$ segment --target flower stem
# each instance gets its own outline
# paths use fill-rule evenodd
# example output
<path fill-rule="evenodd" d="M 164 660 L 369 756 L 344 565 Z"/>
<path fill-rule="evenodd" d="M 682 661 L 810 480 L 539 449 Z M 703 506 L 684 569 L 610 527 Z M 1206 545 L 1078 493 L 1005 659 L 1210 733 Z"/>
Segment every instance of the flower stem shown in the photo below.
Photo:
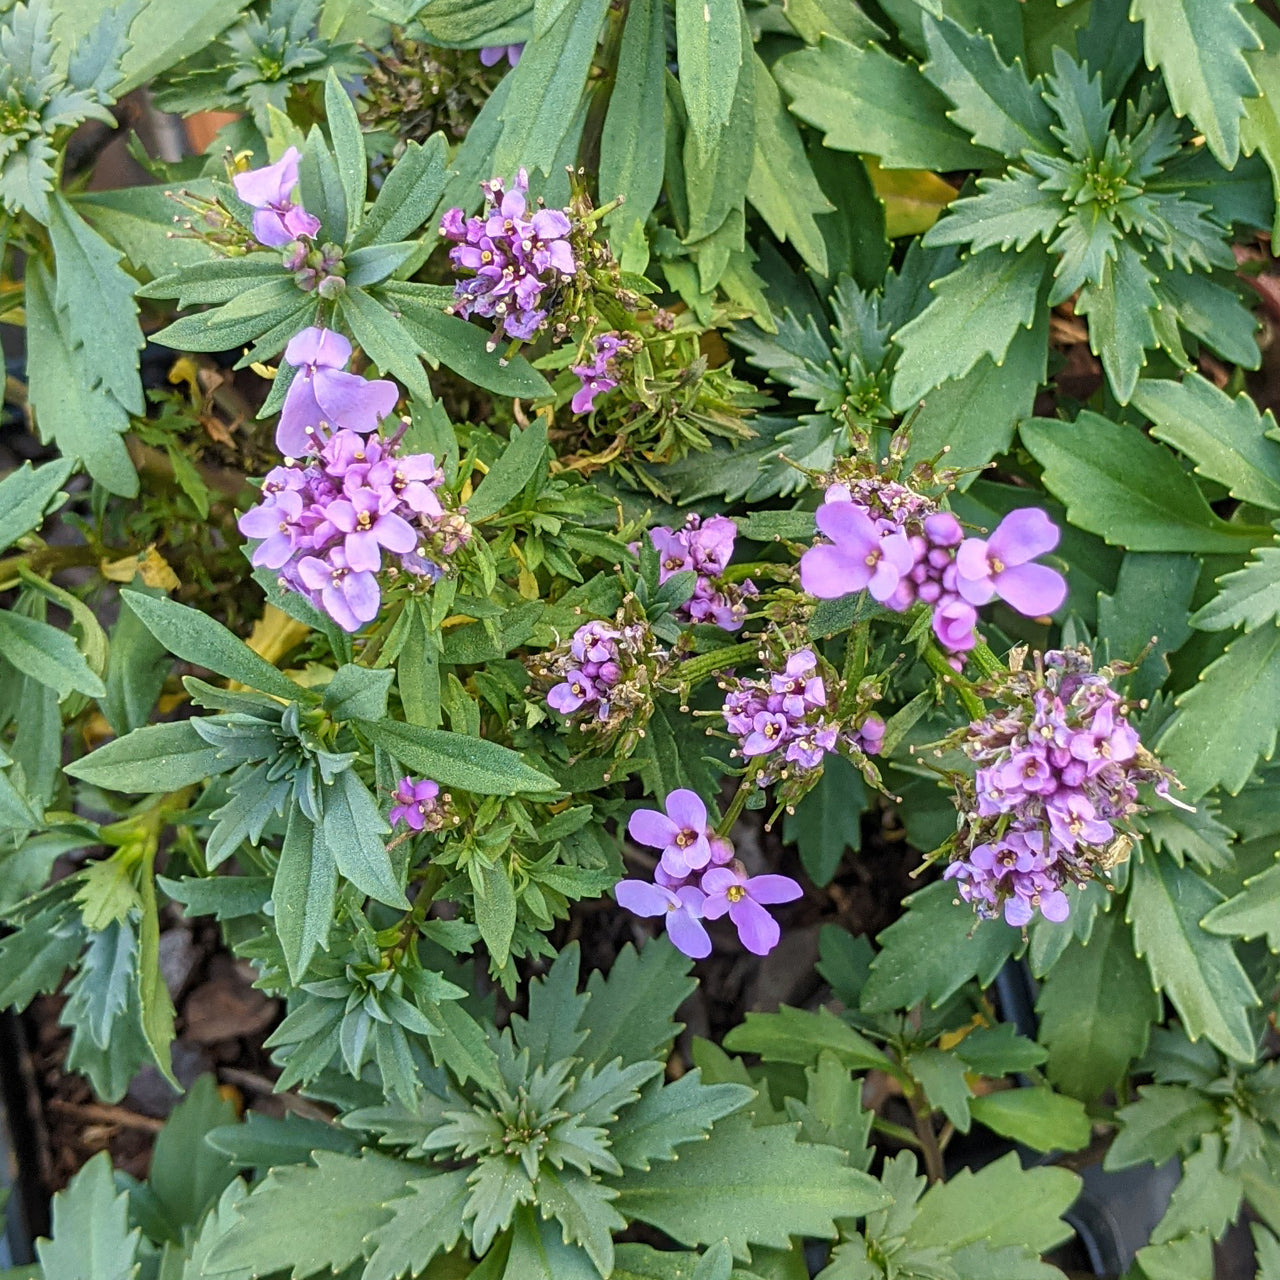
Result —
<path fill-rule="evenodd" d="M 999 659 L 984 641 L 979 640 L 971 651 L 969 656 L 984 677 L 988 677 L 1006 673 L 1008 669 L 1004 662 Z"/>
<path fill-rule="evenodd" d="M 930 641 L 925 647 L 923 655 L 928 666 L 941 678 L 942 682 L 955 690 L 964 708 L 972 719 L 981 719 L 986 713 L 985 707 L 974 691 L 971 683 L 953 669 L 939 648 Z"/>
<path fill-rule="evenodd" d="M 717 829 L 717 835 L 727 838 L 750 796 L 757 788 L 756 780 L 762 768 L 761 761 L 754 761 L 741 779 L 737 790 Z"/>
<path fill-rule="evenodd" d="M 758 645 L 757 641 L 748 641 L 687 659 L 680 663 L 674 674 L 681 684 L 692 684 L 720 671 L 757 657 Z"/>

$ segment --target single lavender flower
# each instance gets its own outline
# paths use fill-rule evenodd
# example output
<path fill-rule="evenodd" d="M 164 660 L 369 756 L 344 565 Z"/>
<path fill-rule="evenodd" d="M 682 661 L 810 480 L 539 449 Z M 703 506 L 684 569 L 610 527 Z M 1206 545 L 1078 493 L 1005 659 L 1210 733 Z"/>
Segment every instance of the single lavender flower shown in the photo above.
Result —
<path fill-rule="evenodd" d="M 308 590 L 318 594 L 321 606 L 344 630 L 353 632 L 377 616 L 381 601 L 381 592 L 374 572 L 353 570 L 341 546 L 330 547 L 325 560 L 315 556 L 303 557 L 297 564 L 297 575 Z"/>
<path fill-rule="evenodd" d="M 299 181 L 298 169 L 300 156 L 296 148 L 290 146 L 275 164 L 232 176 L 232 183 L 238 197 L 255 210 L 252 222 L 254 236 L 264 247 L 275 248 L 282 247 L 302 238 L 314 238 L 320 228 L 320 221 L 291 200 Z"/>
<path fill-rule="evenodd" d="M 709 868 L 701 877 L 700 887 L 705 896 L 702 906 L 703 917 L 714 921 L 727 913 L 737 930 L 741 943 L 754 954 L 767 955 L 780 941 L 780 926 L 764 907 L 796 900 L 803 892 L 799 883 L 787 876 L 772 874 L 748 877 L 742 864 L 736 860 L 729 865 Z"/>
<path fill-rule="evenodd" d="M 1036 508 L 1022 508 L 1007 514 L 988 539 L 970 538 L 963 542 L 956 555 L 957 589 L 962 597 L 976 605 L 984 604 L 997 596 L 1023 615 L 1032 617 L 1054 613 L 1066 599 L 1067 582 L 1055 569 L 1031 562 L 1057 546 L 1061 533 L 1044 512 Z"/>
<path fill-rule="evenodd" d="M 879 602 L 888 601 L 898 589 L 899 582 L 915 563 L 912 547 L 905 535 L 898 531 L 885 533 L 860 506 L 851 500 L 825 503 L 816 514 L 818 529 L 832 541 L 804 552 L 800 563 L 801 581 L 806 591 L 821 598 L 835 598 L 865 589 Z"/>
<path fill-rule="evenodd" d="M 392 794 L 396 804 L 389 810 L 388 819 L 393 828 L 402 823 L 415 832 L 438 830 L 443 824 L 443 814 L 440 802 L 440 786 L 433 780 L 426 778 L 415 781 L 410 775 L 400 779 Z"/>
<path fill-rule="evenodd" d="M 672 889 L 638 880 L 624 880 L 615 885 L 615 897 L 619 904 L 636 915 L 644 917 L 663 917 L 671 944 L 691 959 L 704 959 L 711 951 L 711 942 L 702 919 L 705 896 L 698 888 L 690 885 Z"/>
<path fill-rule="evenodd" d="M 708 865 L 712 852 L 707 833 L 707 812 L 705 804 L 695 792 L 687 789 L 676 789 L 667 796 L 664 810 L 636 809 L 628 821 L 628 834 L 638 843 L 662 850 L 660 865 L 670 877 L 683 877 Z"/>
<path fill-rule="evenodd" d="M 393 413 L 399 393 L 393 381 L 367 378 L 344 371 L 353 350 L 349 341 L 337 332 L 312 326 L 301 331 L 287 344 L 284 360 L 297 369 L 285 397 L 276 433 L 276 445 L 286 457 L 300 457 L 320 447 L 327 437 L 325 432 L 343 429 L 363 434 L 375 431 L 380 421 Z"/>

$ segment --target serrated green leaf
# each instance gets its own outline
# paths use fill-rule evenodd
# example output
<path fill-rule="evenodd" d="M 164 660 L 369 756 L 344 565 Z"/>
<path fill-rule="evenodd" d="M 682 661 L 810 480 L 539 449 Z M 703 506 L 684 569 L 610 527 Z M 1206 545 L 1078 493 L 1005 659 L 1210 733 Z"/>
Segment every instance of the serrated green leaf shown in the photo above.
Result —
<path fill-rule="evenodd" d="M 102 930 L 91 933 L 78 969 L 66 988 L 68 999 L 61 1016 L 65 1025 L 73 1025 L 102 1050 L 109 1046 L 116 1023 L 123 1017 L 129 1004 L 130 986 L 134 975 L 137 950 L 137 938 L 132 926 L 121 920 L 112 920 Z"/>
<path fill-rule="evenodd" d="M 1242 626 L 1248 632 L 1280 619 L 1280 546 L 1266 546 L 1255 549 L 1254 558 L 1244 568 L 1217 579 L 1220 590 L 1218 595 L 1193 615 L 1191 622 L 1196 628 L 1215 631 L 1231 629 Z"/>
<path fill-rule="evenodd" d="M 1148 854 L 1132 869 L 1133 882 L 1125 916 L 1133 927 L 1136 953 L 1146 959 L 1154 985 L 1168 993 L 1191 1040 L 1204 1036 L 1224 1052 L 1242 1062 L 1253 1061 L 1256 1051 L 1247 1011 L 1258 1003 L 1257 996 L 1230 942 L 1205 932 L 1198 923 L 1224 896 L 1191 870 Z"/>
<path fill-rule="evenodd" d="M 1197 1091 L 1183 1086 L 1151 1085 L 1138 1087 L 1139 1100 L 1119 1109 L 1116 1116 L 1122 1125 L 1104 1160 L 1104 1167 L 1110 1171 L 1145 1162 L 1162 1165 L 1181 1151 L 1190 1151 L 1201 1136 L 1218 1128 L 1219 1120 L 1213 1105 Z"/>
<path fill-rule="evenodd" d="M 913 1247 L 941 1247 L 949 1251 L 980 1242 L 992 1248 L 1021 1245 L 1039 1255 L 1068 1239 L 1073 1230 L 1061 1217 L 1073 1202 L 1080 1188 L 1080 1177 L 1064 1169 L 1044 1167 L 1023 1169 L 1016 1154 L 1011 1152 L 975 1172 L 963 1169 L 946 1182 L 933 1185 L 921 1200 L 916 1218 L 907 1235 Z"/>
<path fill-rule="evenodd" d="M 1200 920 L 1202 928 L 1216 935 L 1249 939 L 1265 937 L 1269 949 L 1274 953 L 1280 953 L 1280 866 L 1275 866 L 1245 880 L 1242 892 L 1215 906 Z"/>
<path fill-rule="evenodd" d="M 1250 1228 L 1256 1251 L 1259 1270 L 1256 1280 L 1280 1280 L 1280 1240 L 1259 1223 L 1253 1223 Z"/>
<path fill-rule="evenodd" d="M 865 790 L 861 776 L 842 756 L 828 756 L 823 772 L 816 785 L 784 819 L 784 836 L 787 842 L 796 844 L 806 871 L 816 884 L 825 885 L 831 881 L 847 850 L 857 851 L 861 844 L 861 825 L 865 804 Z"/>
<path fill-rule="evenodd" d="M 1212 512 L 1193 479 L 1183 471 L 1173 456 L 1132 425 L 1113 422 L 1084 410 L 1073 423 L 1037 418 L 1021 425 L 1021 440 L 1044 468 L 1045 487 L 1065 503 L 1071 523 L 1132 551 L 1238 552 L 1257 536 L 1254 531 L 1227 525 Z"/>
<path fill-rule="evenodd" d="M 885 1205 L 889 1199 L 874 1179 L 845 1165 L 837 1148 L 799 1144 L 792 1126 L 753 1127 L 748 1116 L 735 1115 L 718 1122 L 709 1141 L 683 1148 L 677 1160 L 653 1166 L 648 1172 L 628 1174 L 616 1205 L 629 1218 L 651 1223 L 686 1247 L 727 1238 L 736 1256 L 744 1257 L 752 1243 L 786 1249 L 791 1235 L 832 1239 L 837 1233 L 835 1219 L 858 1216 Z"/>
<path fill-rule="evenodd" d="M 930 57 L 921 70 L 955 105 L 946 115 L 969 134 L 976 144 L 1013 158 L 1028 150 L 1055 154 L 1061 149 L 1050 129 L 1053 118 L 1036 84 L 1030 83 L 1019 64 L 1006 65 L 989 35 L 971 34 L 949 18 L 926 18 L 922 27 Z"/>
<path fill-rule="evenodd" d="M 580 1024 L 589 1033 L 579 1052 L 584 1062 L 602 1065 L 618 1057 L 627 1065 L 661 1056 L 661 1049 L 672 1042 L 682 1026 L 674 1021 L 671 1016 L 695 988 L 690 962 L 665 939 L 652 940 L 639 952 L 629 943 L 618 954 L 607 975 L 593 970 L 586 987 L 591 999 Z"/>
<path fill-rule="evenodd" d="M 0 550 L 5 550 L 21 536 L 40 527 L 45 517 L 45 512 L 72 472 L 75 462 L 70 459 L 58 459 L 34 469 L 28 461 L 0 480 Z"/>
<path fill-rule="evenodd" d="M 307 694 L 209 615 L 166 598 L 149 596 L 136 591 L 124 590 L 121 595 L 158 641 L 177 657 L 272 696 L 290 701 L 302 700 Z"/>
<path fill-rule="evenodd" d="M 1184 1160 L 1181 1182 L 1174 1190 L 1167 1210 L 1151 1235 L 1152 1244 L 1165 1243 L 1183 1235 L 1204 1231 L 1217 1241 L 1237 1216 L 1243 1189 L 1241 1177 L 1222 1171 L 1222 1137 L 1215 1133 L 1207 1133 L 1202 1140 L 1199 1150 Z"/>
<path fill-rule="evenodd" d="M 1017 932 L 998 920 L 978 921 L 967 906 L 956 902 L 952 884 L 939 881 L 908 897 L 904 915 L 877 937 L 881 948 L 872 964 L 870 976 L 862 992 L 862 1007 L 870 1012 L 908 1008 L 924 1000 L 935 1007 L 975 975 L 984 986 L 990 983 L 1005 960 L 1017 950 L 1020 940 Z"/>
<path fill-rule="evenodd" d="M 602 1275 L 610 1275 L 613 1264 L 613 1233 L 626 1229 L 627 1223 L 613 1206 L 617 1191 L 573 1169 L 558 1170 L 546 1163 L 539 1171 L 536 1194 L 540 1213 L 554 1217 L 560 1225 L 564 1244 L 580 1244 Z"/>
<path fill-rule="evenodd" d="M 1145 352 L 1156 344 L 1155 316 L 1160 304 L 1153 287 L 1155 276 L 1132 243 L 1124 238 L 1116 243 L 1114 256 L 1104 257 L 1099 280 L 1082 285 L 1076 300 L 1076 314 L 1088 317 L 1090 348 L 1100 359 L 1112 390 L 1121 403 L 1127 403 L 1147 361 Z"/>
<path fill-rule="evenodd" d="M 893 336 L 901 350 L 890 395 L 894 407 L 900 409 L 912 406 L 934 388 L 947 381 L 964 377 L 986 355 L 999 367 L 1019 330 L 1032 328 L 1038 312 L 1048 259 L 1041 247 L 1029 246 L 1023 253 L 1006 253 L 990 250 L 967 257 L 956 270 L 929 286 L 934 296 L 926 308 Z"/>
<path fill-rule="evenodd" d="M 784 55 L 774 65 L 774 78 L 791 99 L 790 109 L 795 115 L 824 132 L 823 144 L 832 149 L 875 155 L 885 168 L 942 171 L 983 167 L 993 158 L 947 120 L 947 99 L 930 85 L 915 67 L 900 61 L 875 44 L 859 47 L 825 34 L 818 45 Z"/>
<path fill-rule="evenodd" d="M 416 1275 L 425 1271 L 434 1257 L 453 1248 L 462 1233 L 464 1208 L 469 1194 L 466 1170 L 452 1170 L 406 1183 L 406 1194 L 389 1202 L 390 1219 L 372 1231 L 367 1242 L 373 1249 L 361 1280 L 396 1280 L 405 1274 Z"/>
<path fill-rule="evenodd" d="M 1057 1087 L 1078 1098 L 1092 1100 L 1119 1083 L 1130 1063 L 1145 1051 L 1151 1024 L 1160 1016 L 1160 1004 L 1144 965 L 1134 954 L 1132 934 L 1118 909 L 1099 914 L 1087 944 L 1074 938 L 1043 981 L 1036 1007 L 1040 1020 L 1040 1037 L 1050 1052 L 1045 1072 Z"/>
<path fill-rule="evenodd" d="M 1196 473 L 1225 485 L 1234 498 L 1280 511 L 1280 444 L 1272 437 L 1280 432 L 1270 409 L 1262 412 L 1246 392 L 1232 398 L 1197 373 L 1189 372 L 1181 382 L 1145 379 L 1137 383 L 1131 403 L 1150 420 L 1152 433 L 1194 460 Z"/>
<path fill-rule="evenodd" d="M 1114 593 L 1098 597 L 1098 638 L 1106 642 L 1109 658 L 1132 662 L 1150 646 L 1150 650 L 1136 671 L 1128 678 L 1128 692 L 1133 698 L 1149 698 L 1164 683 L 1170 672 L 1168 657 L 1192 635 L 1187 615 L 1200 572 L 1200 561 L 1189 556 L 1173 554 L 1131 553 L 1124 556 Z"/>
<path fill-rule="evenodd" d="M 138 1252 L 141 1236 L 140 1229 L 129 1230 L 127 1194 L 116 1191 L 109 1154 L 101 1152 L 87 1162 L 67 1187 L 52 1198 L 52 1238 L 36 1240 L 36 1253 L 46 1278 L 61 1280 L 132 1280 L 138 1273 Z"/>
<path fill-rule="evenodd" d="M 1149 1245 L 1136 1251 L 1136 1264 L 1145 1280 L 1213 1280 L 1215 1270 L 1212 1243 L 1207 1233 L 1197 1233 L 1162 1244 Z"/>
<path fill-rule="evenodd" d="M 0 1004 L 21 1011 L 39 994 L 49 994 L 59 985 L 66 970 L 74 964 L 84 945 L 84 934 L 77 919 L 78 913 L 70 903 L 62 902 L 38 913 L 0 941 Z"/>
<path fill-rule="evenodd" d="M 1220 784 L 1235 795 L 1246 785 L 1259 759 L 1271 759 L 1280 727 L 1280 625 L 1265 625 L 1236 637 L 1223 654 L 1200 673 L 1198 683 L 1177 698 L 1178 712 L 1157 743 L 1164 760 L 1175 772 L 1193 800 Z"/>
<path fill-rule="evenodd" d="M 964 1060 L 953 1054 L 936 1048 L 924 1047 L 909 1054 L 903 1064 L 922 1088 L 930 1107 L 941 1110 L 959 1132 L 968 1133 L 971 1124 L 970 1105 L 971 1091 L 965 1077 L 968 1069 Z"/>
<path fill-rule="evenodd" d="M 1143 41 L 1147 67 L 1160 68 L 1175 112 L 1180 116 L 1189 116 L 1204 136 L 1209 149 L 1225 168 L 1233 168 L 1238 157 L 1240 120 L 1245 111 L 1245 102 L 1259 91 L 1244 53 L 1258 48 L 1261 42 L 1242 15 L 1240 0 L 1130 0 L 1130 20 L 1143 22 Z"/>
<path fill-rule="evenodd" d="M 327 1269 L 337 1272 L 363 1257 L 366 1238 L 389 1219 L 391 1202 L 406 1193 L 409 1181 L 422 1167 L 368 1152 L 355 1156 L 317 1150 L 312 1156 L 313 1164 L 273 1168 L 257 1188 L 236 1206 L 238 1221 L 209 1253 L 211 1273 L 243 1267 L 260 1276 L 284 1270 L 297 1280 Z"/>
<path fill-rule="evenodd" d="M 1065 1096 L 1043 1086 L 996 1091 L 973 1098 L 970 1107 L 974 1119 L 995 1132 L 1039 1151 L 1075 1151 L 1087 1146 L 1091 1136 L 1091 1125 L 1083 1104 L 1075 1098 Z"/>
<path fill-rule="evenodd" d="M 94 673 L 70 635 L 40 620 L 11 611 L 0 611 L 0 650 L 14 667 L 36 681 L 56 691 L 60 700 L 77 691 L 93 697 L 104 697 L 106 689 L 98 675 Z"/>
<path fill-rule="evenodd" d="M 750 1088 L 735 1083 L 702 1084 L 700 1071 L 696 1068 L 673 1082 L 652 1081 L 643 1088 L 639 1101 L 626 1109 L 610 1128 L 611 1151 L 622 1165 L 648 1171 L 651 1161 L 676 1160 L 679 1146 L 703 1139 L 715 1122 L 745 1106 L 752 1096 Z"/>
<path fill-rule="evenodd" d="M 504 795 L 557 792 L 559 788 L 554 779 L 530 767 L 511 749 L 483 739 L 441 730 L 432 730 L 388 720 L 378 722 L 355 719 L 350 722 L 371 742 L 382 747 L 413 772 L 434 779 L 443 786 L 460 788 L 478 795 Z"/>

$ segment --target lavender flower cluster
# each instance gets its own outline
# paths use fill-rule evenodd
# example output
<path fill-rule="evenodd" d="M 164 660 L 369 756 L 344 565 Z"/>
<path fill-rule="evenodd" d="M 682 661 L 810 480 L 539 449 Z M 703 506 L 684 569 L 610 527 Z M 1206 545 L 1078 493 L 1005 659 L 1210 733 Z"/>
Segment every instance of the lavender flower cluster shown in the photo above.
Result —
<path fill-rule="evenodd" d="M 1037 910 L 1049 921 L 1060 922 L 1069 917 L 1068 885 L 1081 886 L 1128 855 L 1129 839 L 1119 825 L 1143 810 L 1138 788 L 1149 783 L 1166 799 L 1173 775 L 1142 747 L 1137 733 L 1127 719 L 1127 703 L 1108 683 L 1108 671 L 1094 672 L 1088 651 L 1080 648 L 1048 652 L 1029 670 L 1015 669 L 995 690 L 1004 706 L 949 740 L 980 766 L 974 779 L 960 782 L 956 802 L 961 812 L 959 852 L 944 873 L 983 919 L 1001 913 L 1009 925 L 1026 926 Z"/>
<path fill-rule="evenodd" d="M 617 903 L 639 916 L 664 918 L 671 942 L 684 954 L 698 960 L 710 954 L 712 946 L 704 921 L 729 916 L 744 947 L 758 955 L 768 954 L 780 940 L 780 926 L 765 908 L 801 897 L 802 887 L 792 878 L 779 875 L 748 876 L 729 841 L 709 828 L 706 806 L 697 794 L 684 788 L 669 793 L 663 810 L 639 809 L 632 813 L 627 832 L 635 842 L 662 851 L 652 882 L 633 879 L 622 880 L 615 888 Z"/>
<path fill-rule="evenodd" d="M 384 569 L 384 552 L 396 557 L 398 569 L 432 581 L 443 573 L 443 562 L 464 544 L 471 531 L 458 513 L 446 512 L 435 492 L 444 479 L 432 454 L 401 455 L 398 448 L 401 432 L 386 440 L 375 433 L 379 421 L 393 411 L 398 393 L 390 381 L 364 379 L 343 369 L 351 354 L 350 342 L 333 331 L 310 327 L 299 334 L 287 346 L 284 358 L 297 370 L 289 387 L 277 430 L 277 443 L 287 460 L 264 478 L 261 501 L 238 519 L 244 535 L 260 540 L 251 557 L 253 564 L 278 571 L 282 586 L 301 594 L 352 633 L 377 615 L 382 599 L 378 575 Z"/>
<path fill-rule="evenodd" d="M 646 624 L 638 620 L 628 621 L 620 617 L 613 624 L 596 620 L 579 627 L 566 645 L 541 657 L 538 673 L 558 680 L 546 695 L 547 704 L 558 713 L 584 721 L 584 727 L 605 729 L 614 728 L 629 721 L 639 728 L 648 718 L 652 700 L 652 660 L 655 656 L 653 639 Z"/>
<path fill-rule="evenodd" d="M 582 383 L 571 399 L 571 409 L 574 414 L 582 414 L 594 411 L 596 397 L 618 387 L 616 360 L 619 353 L 627 349 L 626 341 L 615 330 L 595 335 L 592 344 L 593 359 L 588 363 L 572 366 L 572 371 Z"/>
<path fill-rule="evenodd" d="M 1058 545 L 1059 531 L 1044 512 L 1034 508 L 1018 509 L 1006 515 L 989 539 L 966 538 L 957 519 L 925 497 L 891 480 L 865 479 L 852 485 L 832 484 L 816 514 L 817 528 L 830 540 L 805 552 L 799 564 L 803 589 L 817 598 L 832 599 L 866 588 L 877 602 L 903 613 L 920 600 L 931 608 L 933 633 L 948 655 L 962 655 L 976 645 L 977 606 L 998 597 L 1024 616 L 1036 617 L 1054 612 L 1066 598 L 1067 583 L 1055 569 L 1032 562 Z"/>
<path fill-rule="evenodd" d="M 819 669 L 818 659 L 812 649 L 804 648 L 786 655 L 784 664 L 765 671 L 761 678 L 744 678 L 729 674 L 720 681 L 726 695 L 722 712 L 728 731 L 739 741 L 733 754 L 761 763 L 756 782 L 763 788 L 784 774 L 800 780 L 822 769 L 825 755 L 837 751 L 842 743 L 868 756 L 879 753 L 886 726 L 876 715 L 866 714 L 855 727 L 846 727 L 831 715 L 827 683 Z"/>
<path fill-rule="evenodd" d="M 680 615 L 691 622 L 712 624 L 726 631 L 736 631 L 742 626 L 747 614 L 747 600 L 758 595 L 758 590 L 749 579 L 740 584 L 724 583 L 721 578 L 732 556 L 737 532 L 736 522 L 719 514 L 704 520 L 692 512 L 678 531 L 661 525 L 649 531 L 650 540 L 659 557 L 659 583 L 664 583 L 677 572 L 692 571 L 697 574 L 693 595 L 678 609 Z"/>
<path fill-rule="evenodd" d="M 487 346 L 495 350 L 501 333 L 515 340 L 531 340 L 546 323 L 556 292 L 574 279 L 578 267 L 568 237 L 573 226 L 567 211 L 538 208 L 529 216 L 527 172 L 522 168 L 509 191 L 499 178 L 480 182 L 486 200 L 482 215 L 469 217 L 457 206 L 444 213 L 440 233 L 455 245 L 448 254 L 455 268 L 471 274 L 455 284 L 455 301 L 448 311 L 466 319 L 473 315 L 494 320 L 494 334 Z"/>

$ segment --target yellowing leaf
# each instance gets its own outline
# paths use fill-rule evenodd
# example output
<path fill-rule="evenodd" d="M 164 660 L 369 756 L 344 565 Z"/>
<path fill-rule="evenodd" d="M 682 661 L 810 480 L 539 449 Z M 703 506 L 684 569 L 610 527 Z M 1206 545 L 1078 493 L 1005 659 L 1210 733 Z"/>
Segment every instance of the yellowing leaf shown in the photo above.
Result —
<path fill-rule="evenodd" d="M 293 618 L 275 606 L 268 603 L 261 618 L 255 624 L 247 642 L 249 647 L 274 666 L 282 657 L 304 639 L 310 629 L 305 624 Z"/>
<path fill-rule="evenodd" d="M 882 168 L 874 157 L 868 155 L 863 158 L 873 189 L 885 208 L 886 232 L 890 238 L 923 233 L 933 226 L 943 210 L 957 195 L 956 189 L 932 172 L 924 170 L 887 170 Z"/>

